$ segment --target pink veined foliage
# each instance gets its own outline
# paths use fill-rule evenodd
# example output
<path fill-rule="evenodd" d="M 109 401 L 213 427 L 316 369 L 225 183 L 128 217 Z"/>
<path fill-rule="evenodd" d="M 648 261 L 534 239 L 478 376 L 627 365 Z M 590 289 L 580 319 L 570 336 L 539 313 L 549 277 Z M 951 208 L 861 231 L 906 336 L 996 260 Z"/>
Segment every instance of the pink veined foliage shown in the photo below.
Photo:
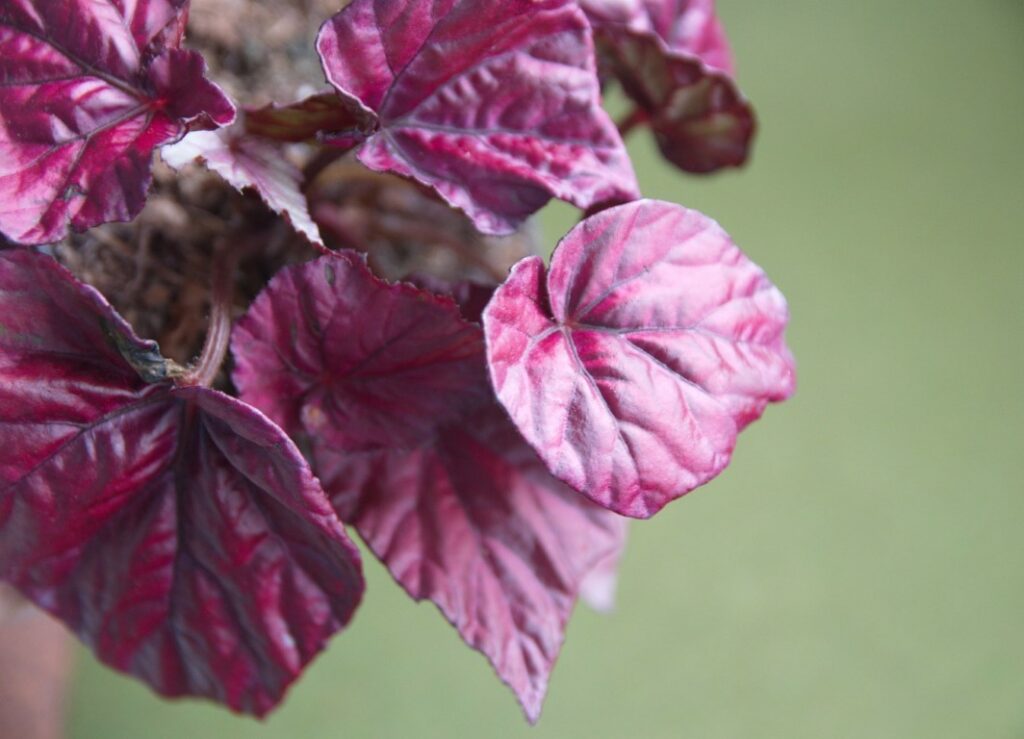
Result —
<path fill-rule="evenodd" d="M 328 80 L 345 100 L 362 111 L 363 125 L 374 129 L 358 149 L 359 160 L 369 168 L 408 176 L 435 189 L 449 203 L 465 211 L 482 232 L 508 234 L 554 196 L 585 209 L 634 199 L 638 194 L 634 173 L 618 132 L 600 106 L 590 28 L 582 13 L 571 0 L 445 0 L 430 3 L 411 0 L 355 0 L 323 26 L 316 44 Z"/>
<path fill-rule="evenodd" d="M 794 389 L 794 364 L 783 337 L 789 313 L 783 296 L 716 223 L 696 211 L 660 201 L 639 201 L 603 211 L 581 222 L 559 243 L 546 274 L 542 260 L 530 256 L 517 264 L 484 311 L 489 369 L 499 400 L 553 474 L 600 505 L 624 515 L 646 519 L 671 501 L 718 475 L 729 462 L 738 432 L 762 413 L 768 402 L 784 400 Z"/>
<path fill-rule="evenodd" d="M 311 446 L 314 466 L 342 519 L 351 523 L 412 598 L 432 600 L 470 646 L 482 652 L 518 697 L 529 720 L 538 719 L 549 676 L 562 644 L 565 626 L 584 579 L 597 567 L 605 578 L 623 543 L 622 523 L 553 478 L 496 402 L 486 378 L 482 329 L 464 319 L 454 302 L 406 284 L 388 284 L 374 277 L 358 257 L 343 254 L 283 270 L 274 278 L 234 331 L 235 380 L 243 399 L 261 408 Z M 606 606 L 608 584 L 597 582 L 593 593 Z M 473 304 L 473 289 L 457 291 Z"/>
<path fill-rule="evenodd" d="M 621 130 L 646 122 L 666 159 L 688 172 L 705 173 L 746 162 L 755 126 L 753 111 L 735 84 L 732 53 L 712 0 L 355 0 L 324 22 L 305 62 L 321 65 L 330 87 L 297 102 L 236 111 L 196 51 L 182 48 L 189 0 L 1 0 L 0 5 L 0 577 L 67 625 L 106 664 L 137 677 L 163 696 L 200 696 L 260 717 L 276 707 L 306 666 L 351 619 L 364 590 L 360 556 L 342 527 L 350 524 L 413 600 L 430 600 L 515 694 L 529 722 L 537 721 L 575 602 L 611 611 L 630 518 L 645 518 L 719 474 L 729 463 L 740 431 L 795 390 L 795 366 L 784 336 L 790 313 L 781 293 L 715 221 L 691 209 L 641 197 L 622 137 L 601 106 L 601 83 L 616 79 L 636 107 Z M 537 252 L 528 218 L 554 197 L 588 213 L 559 243 L 547 267 Z M 207 57 L 223 83 L 245 101 L 239 49 L 226 43 Z M 71 268 L 111 295 L 122 312 L 56 262 L 85 253 Z M 141 319 L 163 346 L 139 338 L 121 315 Z M 139 219 L 151 184 L 153 151 L 163 146 L 153 198 Z M 168 307 L 151 324 L 139 305 Z M 210 30 L 218 40 L 241 34 L 229 27 Z M 306 263 L 310 244 L 327 255 Z M 142 300 L 121 302 L 121 287 Z M 229 340 L 234 365 L 222 367 Z"/>
<path fill-rule="evenodd" d="M 0 9 L 0 233 L 22 244 L 41 244 L 62 239 L 70 228 L 80 231 L 104 222 L 129 220 L 141 210 L 151 179 L 151 154 L 155 148 L 179 138 L 190 128 L 211 128 L 232 122 L 235 108 L 218 87 L 204 78 L 205 62 L 197 52 L 180 49 L 185 19 L 186 0 L 141 0 L 125 5 L 115 0 L 7 0 Z"/>
<path fill-rule="evenodd" d="M 607 75 L 617 78 L 637 107 L 636 118 L 650 125 L 662 154 L 681 169 L 695 173 L 707 173 L 746 162 L 756 125 L 753 110 L 734 82 L 733 56 L 711 0 L 580 0 L 595 28 L 598 46 Z"/>
<path fill-rule="evenodd" d="M 168 381 L 166 364 L 152 343 L 140 341 L 98 293 L 77 281 L 50 257 L 28 251 L 0 251 L 0 576 L 67 625 L 108 665 L 142 679 L 163 696 L 203 695 L 237 711 L 262 715 L 274 707 L 305 666 L 350 619 L 364 591 L 360 559 L 308 465 L 286 435 L 258 411 L 218 391 Z"/>

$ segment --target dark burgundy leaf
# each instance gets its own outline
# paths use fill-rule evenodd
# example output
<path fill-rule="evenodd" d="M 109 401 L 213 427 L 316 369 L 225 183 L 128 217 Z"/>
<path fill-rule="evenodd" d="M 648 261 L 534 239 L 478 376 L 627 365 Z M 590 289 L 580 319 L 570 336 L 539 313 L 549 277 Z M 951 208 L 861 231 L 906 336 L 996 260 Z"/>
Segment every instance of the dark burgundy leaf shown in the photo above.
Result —
<path fill-rule="evenodd" d="M 617 3 L 606 0 L 590 0 L 584 4 L 591 16 L 602 57 L 646 118 L 665 157 L 684 170 L 696 173 L 708 173 L 724 167 L 741 165 L 746 161 L 756 125 L 752 108 L 731 78 L 731 54 L 711 4 L 705 0 L 688 2 L 645 2 Z"/>
<path fill-rule="evenodd" d="M 161 151 L 161 158 L 172 167 L 180 168 L 192 162 L 202 163 L 221 176 L 238 190 L 249 189 L 255 191 L 272 210 L 282 215 L 311 243 L 323 247 L 323 242 L 319 229 L 310 216 L 306 197 L 301 188 L 303 178 L 300 170 L 287 159 L 280 148 L 271 142 L 245 134 L 237 125 L 214 132 L 196 131 Z"/>
<path fill-rule="evenodd" d="M 431 599 L 470 646 L 482 652 L 519 698 L 530 721 L 536 720 L 567 621 L 583 578 L 616 552 L 622 541 L 616 516 L 598 508 L 553 478 L 498 406 L 487 383 L 481 328 L 460 318 L 456 305 L 408 285 L 390 285 L 373 278 L 359 259 L 343 254 L 284 270 L 258 299 L 235 331 L 236 382 L 244 398 L 291 425 L 310 443 L 316 468 L 334 502 L 413 599 Z"/>
<path fill-rule="evenodd" d="M 520 262 L 494 296 L 483 316 L 493 388 L 517 426 L 555 475 L 601 505 L 624 515 L 647 518 L 673 499 L 712 479 L 728 465 L 738 431 L 760 416 L 768 402 L 786 399 L 794 388 L 794 366 L 782 335 L 789 316 L 784 298 L 758 267 L 748 260 L 716 223 L 695 211 L 659 201 L 640 201 L 600 212 L 579 224 L 559 244 L 545 280 L 543 261 L 534 256 Z"/>
<path fill-rule="evenodd" d="M 128 220 L 141 210 L 150 181 L 151 153 L 156 147 L 179 138 L 189 128 L 208 128 L 232 122 L 235 108 L 219 89 L 204 78 L 205 64 L 198 53 L 179 49 L 184 22 L 185 0 L 143 0 L 125 5 L 114 0 L 59 2 L 51 0 L 7 0 L 0 9 L 0 230 L 12 240 L 30 245 L 55 241 L 66 235 L 69 226 L 79 231 L 103 222 Z"/>
<path fill-rule="evenodd" d="M 492 403 L 436 430 L 433 438 L 417 449 L 341 455 L 325 443 L 314 444 L 315 466 L 338 511 L 347 513 L 363 538 L 414 600 L 432 600 L 468 644 L 487 656 L 499 677 L 516 693 L 530 722 L 538 720 L 550 674 L 564 639 L 565 627 L 585 577 L 617 554 L 620 538 L 618 517 L 595 506 L 552 477 L 497 404 Z"/>
<path fill-rule="evenodd" d="M 97 292 L 79 283 L 48 257 L 27 251 L 0 252 L 0 576 L 64 622 L 110 666 L 137 676 L 164 696 L 199 695 L 224 703 L 235 710 L 263 715 L 279 702 L 288 686 L 352 614 L 364 590 L 359 558 L 306 462 L 283 432 L 256 410 L 217 391 L 159 381 L 166 367 L 154 344 L 140 340 Z"/>
<path fill-rule="evenodd" d="M 756 124 L 752 108 L 729 77 L 706 67 L 694 58 L 667 51 L 656 36 L 616 30 L 601 34 L 602 46 L 626 92 L 644 111 L 662 154 L 683 170 L 695 173 L 707 173 L 725 167 L 742 165 L 747 159 Z"/>
<path fill-rule="evenodd" d="M 635 177 L 619 135 L 600 106 L 589 24 L 571 0 L 443 0 L 427 3 L 408 0 L 356 0 L 325 24 L 316 43 L 329 82 L 376 119 L 378 130 L 363 143 L 357 157 L 372 170 L 397 172 L 433 187 L 447 201 L 465 211 L 483 232 L 508 233 L 553 196 L 585 208 L 637 198 Z"/>
<path fill-rule="evenodd" d="M 296 142 L 316 140 L 341 148 L 350 148 L 357 145 L 373 132 L 376 122 L 374 117 L 363 110 L 359 105 L 332 92 L 314 95 L 292 104 L 281 106 L 271 104 L 259 109 L 245 111 L 244 119 L 245 130 L 252 134 L 281 141 Z"/>
<path fill-rule="evenodd" d="M 460 416 L 467 406 L 479 402 L 483 340 L 479 328 L 462 320 L 455 302 L 407 284 L 389 284 L 372 275 L 362 258 L 350 251 L 279 271 L 236 326 L 231 340 L 237 363 L 233 377 L 242 397 L 295 436 L 303 432 L 341 450 L 350 451 L 394 446 L 409 449 L 430 435 L 435 425 Z"/>

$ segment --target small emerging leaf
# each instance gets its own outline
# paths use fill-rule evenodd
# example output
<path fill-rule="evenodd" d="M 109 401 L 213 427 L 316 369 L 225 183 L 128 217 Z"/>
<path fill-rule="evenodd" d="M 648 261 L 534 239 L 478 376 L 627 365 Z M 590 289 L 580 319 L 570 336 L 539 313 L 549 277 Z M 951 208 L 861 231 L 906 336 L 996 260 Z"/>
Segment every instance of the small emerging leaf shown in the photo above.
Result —
<path fill-rule="evenodd" d="M 200 695 L 259 716 L 271 710 L 329 637 L 348 623 L 363 591 L 360 560 L 308 465 L 284 433 L 253 408 L 212 389 L 145 382 L 134 365 L 155 363 L 155 345 L 140 340 L 97 292 L 79 283 L 49 257 L 27 251 L 0 252 L 0 576 L 66 624 L 108 665 L 136 676 L 164 696 Z"/>
<path fill-rule="evenodd" d="M 363 538 L 413 600 L 432 600 L 470 646 L 486 655 L 500 678 L 515 692 L 529 721 L 536 723 L 576 598 L 591 573 L 617 559 L 622 542 L 620 518 L 595 506 L 552 477 L 495 402 L 437 428 L 432 438 L 416 449 L 344 455 L 323 444 L 315 444 L 314 464 L 339 513 L 346 514 Z"/>
<path fill-rule="evenodd" d="M 594 24 L 597 44 L 610 73 L 617 77 L 649 123 L 664 156 L 685 171 L 705 174 L 725 167 L 738 166 L 746 161 L 756 125 L 753 110 L 732 79 L 732 56 L 711 0 L 686 0 L 681 3 L 662 0 L 584 0 L 583 5 Z"/>
<path fill-rule="evenodd" d="M 543 262 L 535 256 L 519 262 L 483 312 L 489 364 L 494 388 L 513 421 L 555 475 L 597 503 L 624 515 L 647 518 L 671 501 L 716 476 L 728 464 L 738 431 L 761 415 L 767 403 L 787 398 L 794 389 L 794 363 L 782 336 L 789 316 L 784 298 L 758 267 L 748 260 L 716 223 L 695 211 L 659 201 L 640 201 L 600 212 L 579 224 L 559 243 L 545 279 Z"/>
<path fill-rule="evenodd" d="M 60 240 L 70 228 L 80 231 L 104 222 L 129 220 L 141 210 L 151 178 L 151 155 L 155 148 L 179 138 L 190 128 L 210 128 L 231 123 L 235 109 L 219 88 L 205 79 L 205 65 L 199 53 L 179 49 L 185 16 L 185 0 L 142 0 L 128 4 L 107 0 L 68 3 L 51 0 L 7 0 L 0 11 L 0 232 L 22 244 L 39 244 Z"/>
<path fill-rule="evenodd" d="M 600 105 L 590 27 L 572 0 L 448 0 L 427 3 L 410 0 L 355 0 L 323 26 L 316 44 L 328 79 L 343 98 L 357 105 L 376 121 L 375 131 L 359 148 L 358 159 L 371 169 L 399 173 L 433 187 L 449 203 L 464 210 L 481 231 L 507 234 L 554 196 L 586 209 L 637 198 L 636 179 L 619 135 Z"/>
<path fill-rule="evenodd" d="M 374 278 L 360 260 L 344 253 L 285 270 L 272 280 L 237 327 L 232 341 L 236 362 L 235 382 L 244 398 L 279 419 L 310 444 L 316 469 L 333 501 L 412 598 L 432 600 L 470 646 L 482 652 L 519 699 L 530 721 L 538 717 L 548 678 L 563 641 L 564 629 L 584 576 L 617 554 L 622 542 L 618 518 L 585 500 L 550 475 L 495 401 L 487 381 L 481 328 L 461 318 L 456 304 L 406 284 L 392 285 Z M 472 312 L 480 291 L 456 289 Z"/>

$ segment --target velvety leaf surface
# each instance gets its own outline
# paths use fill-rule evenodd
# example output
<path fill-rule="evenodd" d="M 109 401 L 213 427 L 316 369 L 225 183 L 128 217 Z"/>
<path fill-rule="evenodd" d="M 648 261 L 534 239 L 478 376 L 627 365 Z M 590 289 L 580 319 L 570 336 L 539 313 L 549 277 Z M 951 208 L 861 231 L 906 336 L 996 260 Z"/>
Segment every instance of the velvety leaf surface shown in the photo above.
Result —
<path fill-rule="evenodd" d="M 31 245 L 59 240 L 70 227 L 80 231 L 103 222 L 129 220 L 142 208 L 151 177 L 151 153 L 156 147 L 178 138 L 190 127 L 202 128 L 231 123 L 235 110 L 221 90 L 204 78 L 205 65 L 199 53 L 178 49 L 183 29 L 185 0 L 141 0 L 126 5 L 114 0 L 7 0 L 0 9 L 0 231 L 14 241 Z"/>
<path fill-rule="evenodd" d="M 488 358 L 494 388 L 516 425 L 555 475 L 602 506 L 625 515 L 648 518 L 669 502 L 716 476 L 728 464 L 738 431 L 759 416 L 768 402 L 786 399 L 794 387 L 794 364 L 782 336 L 789 316 L 784 298 L 758 267 L 748 260 L 716 223 L 696 211 L 657 201 L 640 201 L 600 212 L 575 227 L 556 248 L 546 279 L 542 260 L 533 256 L 519 263 L 483 312 Z"/>
<path fill-rule="evenodd" d="M 191 133 L 180 141 L 161 150 L 161 158 L 172 167 L 180 168 L 192 162 L 200 162 L 218 174 L 238 190 L 250 189 L 256 192 L 272 210 L 288 219 L 294 228 L 313 244 L 324 246 L 319 229 L 310 216 L 307 200 L 301 189 L 302 174 L 297 167 L 287 160 L 280 147 L 271 142 L 245 134 L 239 127 L 235 126 L 214 132 L 200 131 Z"/>
<path fill-rule="evenodd" d="M 687 2 L 638 2 L 617 3 L 610 0 L 591 0 L 584 4 L 594 22 L 597 41 L 603 59 L 645 116 L 665 157 L 685 171 L 706 174 L 724 167 L 739 166 L 746 161 L 756 125 L 753 110 L 733 81 L 731 54 L 712 4 L 706 0 Z"/>
<path fill-rule="evenodd" d="M 259 716 L 273 708 L 307 663 L 351 617 L 364 589 L 359 558 L 306 462 L 283 432 L 256 410 L 217 391 L 159 381 L 164 364 L 154 344 L 139 340 L 97 292 L 77 282 L 49 257 L 26 251 L 0 252 L 0 576 L 66 624 L 110 666 L 137 676 L 165 696 L 200 695 Z"/>
<path fill-rule="evenodd" d="M 413 598 L 432 600 L 470 646 L 482 652 L 519 698 L 529 719 L 536 720 L 567 621 L 584 576 L 619 550 L 622 532 L 616 517 L 587 501 L 551 476 L 495 401 L 486 377 L 481 328 L 460 318 L 455 305 L 407 285 L 389 285 L 369 276 L 361 261 L 343 254 L 286 270 L 271 283 L 236 329 L 232 344 L 236 359 L 236 382 L 244 399 L 295 425 L 311 447 L 315 467 L 335 505 Z"/>
<path fill-rule="evenodd" d="M 620 137 L 600 105 L 590 29 L 581 11 L 570 0 L 442 0 L 427 3 L 408 0 L 356 0 L 323 26 L 317 44 L 327 78 L 343 97 L 355 101 L 377 119 L 378 130 L 361 147 L 357 157 L 369 168 L 408 176 L 432 187 L 451 204 L 464 210 L 482 232 L 508 233 L 553 196 L 585 208 L 637 198 L 636 180 Z"/>

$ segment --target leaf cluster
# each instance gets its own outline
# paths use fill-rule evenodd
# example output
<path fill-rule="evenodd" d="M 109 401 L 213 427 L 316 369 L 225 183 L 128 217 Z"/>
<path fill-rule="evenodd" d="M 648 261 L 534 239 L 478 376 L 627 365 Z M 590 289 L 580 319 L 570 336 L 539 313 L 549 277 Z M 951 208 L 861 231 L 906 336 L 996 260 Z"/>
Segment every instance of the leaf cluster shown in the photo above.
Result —
<path fill-rule="evenodd" d="M 628 518 L 647 518 L 727 467 L 740 430 L 794 390 L 794 364 L 783 338 L 789 312 L 781 294 L 714 221 L 682 206 L 642 198 L 621 134 L 637 125 L 650 127 L 665 157 L 685 171 L 705 173 L 744 162 L 754 128 L 753 112 L 734 84 L 731 55 L 711 0 L 356 0 L 323 23 L 315 44 L 328 86 L 298 100 L 240 108 L 211 80 L 200 52 L 183 48 L 188 0 L 6 1 L 0 11 L 0 576 L 65 623 L 107 664 L 140 678 L 163 696 L 204 696 L 241 712 L 264 715 L 352 615 L 364 593 L 360 557 L 343 528 L 351 525 L 412 598 L 432 600 L 470 646 L 483 653 L 535 722 L 577 597 L 609 608 Z M 586 215 L 559 243 L 548 267 L 538 256 L 528 218 L 553 197 L 572 203 Z M 203 347 L 164 341 L 168 295 L 194 295 L 173 305 L 206 332 Z M 617 128 L 602 107 L 602 88 L 618 82 L 636 108 Z M 134 279 L 95 255 L 113 250 L 136 267 Z M 140 338 L 121 313 L 160 334 L 162 345 Z"/>

